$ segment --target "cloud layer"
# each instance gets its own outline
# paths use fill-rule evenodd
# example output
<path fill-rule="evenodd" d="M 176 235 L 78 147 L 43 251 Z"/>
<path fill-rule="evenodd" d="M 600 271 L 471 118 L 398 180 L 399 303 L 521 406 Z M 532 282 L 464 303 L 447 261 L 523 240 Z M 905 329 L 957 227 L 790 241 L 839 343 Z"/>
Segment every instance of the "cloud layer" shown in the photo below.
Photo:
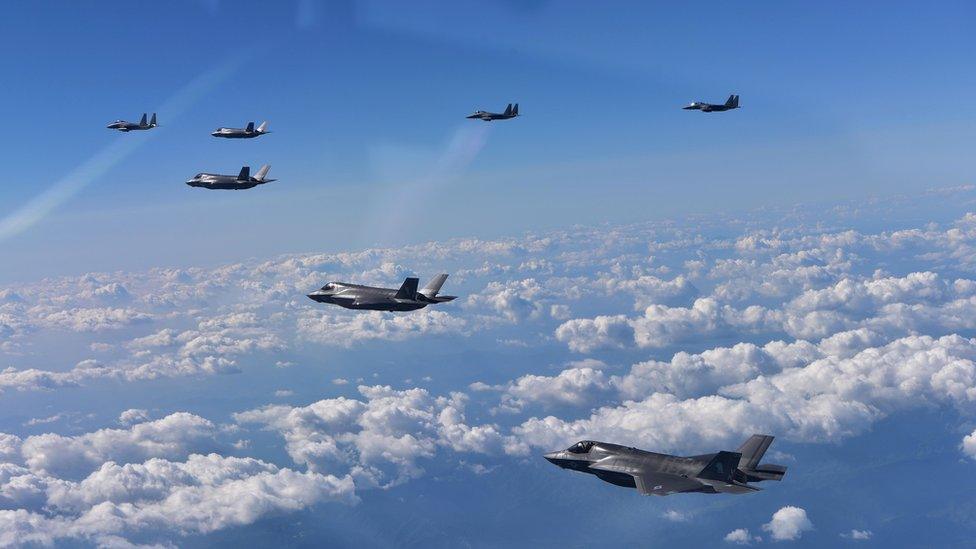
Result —
<path fill-rule="evenodd" d="M 260 363 L 282 374 L 258 402 L 216 414 L 195 413 L 136 402 L 111 412 L 109 424 L 52 433 L 70 409 L 41 412 L 0 439 L 0 544 L 78 539 L 107 544 L 212 532 L 328 502 L 355 503 L 361 490 L 401 487 L 443 461 L 479 475 L 494 470 L 471 460 L 501 462 L 567 446 L 588 437 L 679 454 L 730 448 L 754 432 L 769 432 L 790 442 L 840 442 L 858 436 L 888 416 L 924 407 L 951 409 L 971 431 L 976 393 L 976 217 L 970 214 L 948 224 L 868 233 L 793 220 L 786 225 L 731 221 L 719 237 L 706 225 L 649 224 L 570 230 L 492 241 L 469 239 L 352 253 L 292 255 L 207 269 L 157 269 L 133 273 L 96 273 L 15 286 L 0 291 L 0 400 L 17 391 L 69 392 L 110 382 L 125 386 L 191 378 L 226 379 Z M 308 398 L 283 375 L 292 351 L 396 350 L 405 345 L 453 348 L 503 346 L 539 359 L 517 372 L 503 364 L 474 364 L 447 384 L 356 380 L 323 372 L 330 393 Z M 405 315 L 349 312 L 312 303 L 303 294 L 333 279 L 395 287 L 404 276 L 449 271 L 454 303 Z M 813 528 L 804 508 L 787 505 L 762 526 L 762 538 L 795 540 Z M 279 460 L 253 453 L 251 438 L 269 438 Z M 761 537 L 742 527 L 725 535 L 728 543 L 755 543 Z M 955 451 L 976 460 L 976 432 L 963 437 Z M 675 510 L 662 520 L 680 521 L 685 515 Z M 47 343 L 64 340 L 64 351 Z"/>

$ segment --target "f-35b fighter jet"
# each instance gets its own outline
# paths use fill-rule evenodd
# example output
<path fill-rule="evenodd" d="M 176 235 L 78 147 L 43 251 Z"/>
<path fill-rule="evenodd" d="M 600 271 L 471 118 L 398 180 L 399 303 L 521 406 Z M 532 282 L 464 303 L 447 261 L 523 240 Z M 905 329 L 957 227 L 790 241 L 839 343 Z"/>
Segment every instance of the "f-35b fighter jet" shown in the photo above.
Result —
<path fill-rule="evenodd" d="M 674 493 L 694 492 L 711 494 L 720 493 L 742 494 L 761 490 L 747 483 L 768 480 L 781 480 L 785 474 L 786 466 L 758 463 L 775 437 L 767 435 L 752 435 L 736 452 L 722 451 L 717 453 L 686 457 L 654 453 L 620 445 L 593 441 L 581 441 L 565 450 L 544 454 L 546 459 L 559 467 L 595 475 L 602 480 L 620 486 L 636 488 L 640 494 L 665 496 Z"/>
<path fill-rule="evenodd" d="M 151 120 L 147 123 L 147 114 L 144 112 L 139 123 L 133 123 L 122 120 L 115 121 L 106 126 L 109 129 L 113 129 L 125 132 L 136 130 L 148 130 L 157 127 L 156 117 L 156 113 L 152 114 Z"/>
<path fill-rule="evenodd" d="M 250 176 L 250 167 L 245 165 L 237 176 L 205 173 L 199 173 L 185 183 L 193 187 L 200 187 L 210 189 L 233 190 L 240 190 L 249 189 L 259 185 L 275 181 L 275 179 L 268 179 L 267 175 L 270 169 L 270 165 L 263 165 L 254 176 Z"/>
<path fill-rule="evenodd" d="M 699 110 L 703 112 L 721 112 L 739 108 L 739 95 L 732 94 L 724 104 L 713 104 L 695 101 L 682 109 L 686 110 Z"/>
<path fill-rule="evenodd" d="M 479 120 L 490 122 L 494 120 L 505 120 L 517 117 L 519 116 L 519 106 L 517 102 L 514 106 L 509 103 L 503 113 L 495 113 L 479 110 L 465 118 L 472 119 L 481 119 Z"/>
<path fill-rule="evenodd" d="M 448 274 L 438 274 L 426 286 L 418 291 L 419 278 L 407 277 L 399 289 L 373 287 L 339 282 L 330 282 L 320 289 L 308 294 L 308 298 L 321 303 L 330 303 L 349 309 L 391 311 L 410 311 L 425 308 L 427 305 L 455 300 L 456 296 L 441 296 L 437 294 L 448 277 Z"/>
<path fill-rule="evenodd" d="M 267 130 L 268 123 L 264 122 L 255 129 L 254 122 L 249 122 L 246 128 L 232 128 L 220 127 L 210 134 L 215 137 L 230 138 L 254 138 L 271 132 Z"/>

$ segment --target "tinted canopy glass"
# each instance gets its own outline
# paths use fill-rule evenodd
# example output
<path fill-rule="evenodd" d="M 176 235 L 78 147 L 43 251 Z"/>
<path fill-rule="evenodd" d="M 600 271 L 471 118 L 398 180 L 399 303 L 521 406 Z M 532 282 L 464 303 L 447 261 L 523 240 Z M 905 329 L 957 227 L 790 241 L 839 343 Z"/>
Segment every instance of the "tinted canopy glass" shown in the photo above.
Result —
<path fill-rule="evenodd" d="M 567 451 L 574 453 L 583 454 L 588 453 L 595 443 L 592 441 L 581 441 L 570 447 Z"/>

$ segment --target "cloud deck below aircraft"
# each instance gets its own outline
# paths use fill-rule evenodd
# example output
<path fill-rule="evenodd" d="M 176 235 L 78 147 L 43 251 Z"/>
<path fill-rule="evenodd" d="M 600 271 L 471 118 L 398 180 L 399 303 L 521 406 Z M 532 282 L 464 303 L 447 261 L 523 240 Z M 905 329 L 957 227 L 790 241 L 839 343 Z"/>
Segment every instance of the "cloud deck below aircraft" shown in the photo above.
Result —
<path fill-rule="evenodd" d="M 359 490 L 394 487 L 421 476 L 434 460 L 516 459 L 589 437 L 681 454 L 727 444 L 756 432 L 769 432 L 792 442 L 838 442 L 858 435 L 892 414 L 929 406 L 950 408 L 968 419 L 976 396 L 975 265 L 965 259 L 976 241 L 976 217 L 966 215 L 944 226 L 869 233 L 794 224 L 787 229 L 747 228 L 730 238 L 711 239 L 682 227 L 646 224 L 599 230 L 577 229 L 521 239 L 465 240 L 345 254 L 304 254 L 213 268 L 84 275 L 10 287 L 0 294 L 0 356 L 11 365 L 0 373 L 0 401 L 8 391 L 82 391 L 109 378 L 122 383 L 237 373 L 300 346 L 355 350 L 373 345 L 518 339 L 559 359 L 500 383 L 484 383 L 485 368 L 473 368 L 455 388 L 359 384 L 357 395 L 229 410 L 231 425 L 178 410 L 159 415 L 141 407 L 111 412 L 121 425 L 72 434 L 0 434 L 0 530 L 24 540 L 148 536 L 155 532 L 205 533 L 330 501 L 353 503 Z M 406 316 L 323 312 L 304 302 L 303 293 L 323 279 L 340 278 L 382 284 L 411 273 L 399 265 L 420 256 L 419 271 L 453 268 L 463 295 L 458 306 Z M 291 463 L 275 464 L 247 456 L 246 437 L 269 433 Z M 773 539 L 797 537 L 810 528 L 790 510 L 763 529 Z M 69 358 L 41 344 L 50 336 L 75 340 L 85 354 Z M 25 357 L 74 362 L 68 369 L 17 368 Z M 976 457 L 974 434 L 958 441 L 962 454 Z M 727 541 L 755 540 L 743 529 L 731 532 Z"/>

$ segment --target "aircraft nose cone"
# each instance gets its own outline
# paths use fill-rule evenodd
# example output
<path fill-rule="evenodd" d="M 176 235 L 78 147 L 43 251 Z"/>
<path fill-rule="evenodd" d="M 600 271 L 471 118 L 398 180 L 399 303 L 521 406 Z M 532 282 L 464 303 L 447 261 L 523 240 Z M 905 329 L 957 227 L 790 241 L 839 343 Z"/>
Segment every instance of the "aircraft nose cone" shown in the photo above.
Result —
<path fill-rule="evenodd" d="M 551 452 L 543 455 L 544 458 L 551 463 L 556 464 L 559 456 L 559 452 Z"/>

